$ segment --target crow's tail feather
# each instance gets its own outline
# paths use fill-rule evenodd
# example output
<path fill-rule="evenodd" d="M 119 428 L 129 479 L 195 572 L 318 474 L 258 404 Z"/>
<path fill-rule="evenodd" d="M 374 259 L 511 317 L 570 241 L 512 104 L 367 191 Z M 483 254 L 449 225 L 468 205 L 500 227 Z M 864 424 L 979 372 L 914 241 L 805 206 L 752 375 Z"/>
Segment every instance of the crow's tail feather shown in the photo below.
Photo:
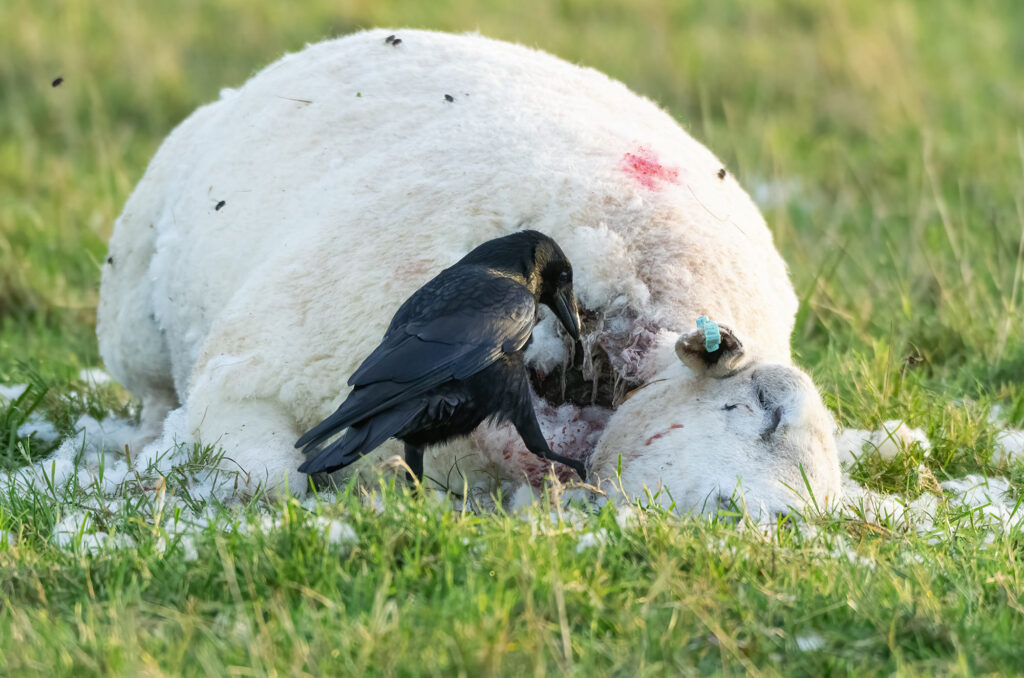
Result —
<path fill-rule="evenodd" d="M 358 426 L 365 420 L 378 415 L 392 408 L 401 409 L 404 405 L 403 401 L 413 401 L 432 386 L 433 382 L 425 381 L 421 383 L 411 383 L 381 382 L 354 389 L 336 411 L 300 437 L 295 444 L 296 448 L 318 445 L 346 428 Z"/>
<path fill-rule="evenodd" d="M 306 451 L 312 455 L 297 469 L 303 473 L 332 472 L 352 463 L 404 429 L 420 414 L 421 406 L 414 402 L 405 407 L 393 409 L 349 427 L 343 436 L 323 449 L 317 450 L 314 443 Z M 319 437 L 319 441 L 331 436 L 333 430 Z"/>
<path fill-rule="evenodd" d="M 296 442 L 294 446 L 299 448 L 308 446 L 307 451 L 312 448 L 318 445 L 340 431 L 352 425 L 354 422 L 348 421 L 349 418 L 339 409 L 301 436 Z"/>
<path fill-rule="evenodd" d="M 317 446 L 339 432 L 355 425 L 361 420 L 373 416 L 376 412 L 371 408 L 365 407 L 365 400 L 372 400 L 373 391 L 353 391 L 337 410 L 304 434 L 296 442 L 294 447 L 299 448 L 306 446 Z"/>

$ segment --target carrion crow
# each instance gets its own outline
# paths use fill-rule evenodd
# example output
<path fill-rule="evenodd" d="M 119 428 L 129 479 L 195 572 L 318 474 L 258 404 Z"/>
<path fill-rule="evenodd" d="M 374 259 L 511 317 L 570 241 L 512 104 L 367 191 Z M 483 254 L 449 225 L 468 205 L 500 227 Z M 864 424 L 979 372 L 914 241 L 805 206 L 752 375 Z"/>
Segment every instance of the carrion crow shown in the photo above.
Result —
<path fill-rule="evenodd" d="M 344 467 L 393 437 L 404 441 L 406 462 L 418 480 L 422 477 L 424 447 L 467 435 L 486 419 L 511 422 L 530 451 L 540 457 L 571 466 L 583 479 L 586 473 L 581 462 L 553 453 L 543 435 L 534 409 L 524 351 L 531 339 L 539 303 L 549 306 L 575 341 L 579 339 L 580 321 L 573 290 L 571 264 L 555 241 L 538 231 L 526 230 L 483 243 L 420 288 L 398 309 L 381 342 L 347 381 L 354 389 L 335 412 L 296 441 L 296 447 L 306 446 L 307 459 L 298 469 L 305 473 L 331 472 Z M 343 436 L 324 445 L 347 428 Z"/>

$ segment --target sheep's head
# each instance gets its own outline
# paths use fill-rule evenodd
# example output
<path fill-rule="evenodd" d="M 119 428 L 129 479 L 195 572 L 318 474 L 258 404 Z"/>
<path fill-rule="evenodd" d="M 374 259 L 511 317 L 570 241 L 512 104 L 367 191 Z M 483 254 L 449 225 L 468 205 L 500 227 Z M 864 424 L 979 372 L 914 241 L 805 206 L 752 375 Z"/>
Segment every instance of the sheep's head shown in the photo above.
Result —
<path fill-rule="evenodd" d="M 707 352 L 702 330 L 678 337 L 673 358 L 670 334 L 650 331 L 631 319 L 596 321 L 584 312 L 584 347 L 589 353 L 564 356 L 564 366 L 544 373 L 533 365 L 536 413 L 553 451 L 589 464 L 589 480 L 620 499 L 646 501 L 649 493 L 662 505 L 683 512 L 714 512 L 744 505 L 756 517 L 768 517 L 801 507 L 812 498 L 820 506 L 836 501 L 840 491 L 840 475 L 831 417 L 809 377 L 795 366 L 762 360 L 727 327 L 720 325 L 721 343 L 717 351 Z M 531 455 L 511 424 L 484 424 L 473 434 L 474 447 L 484 454 L 466 451 L 457 464 L 459 472 L 472 471 L 474 465 L 494 464 L 499 476 L 522 479 L 539 488 L 552 470 L 568 481 L 572 471 Z M 557 359 L 561 340 L 551 341 L 553 332 L 538 325 L 540 342 Z M 667 365 L 651 378 L 645 365 Z M 443 479 L 455 465 L 448 459 L 441 470 Z"/>
<path fill-rule="evenodd" d="M 751 515 L 765 517 L 799 507 L 812 499 L 819 506 L 836 500 L 840 491 L 838 458 L 832 434 L 832 420 L 809 376 L 791 365 L 763 363 L 746 356 L 741 340 L 723 326 L 721 347 L 712 353 L 705 350 L 703 333 L 699 331 L 680 337 L 675 347 L 682 364 L 673 365 L 623 403 L 611 418 L 592 458 L 591 473 L 609 490 L 646 501 L 649 492 L 661 505 L 683 512 L 712 513 L 735 504 L 745 504 Z"/>

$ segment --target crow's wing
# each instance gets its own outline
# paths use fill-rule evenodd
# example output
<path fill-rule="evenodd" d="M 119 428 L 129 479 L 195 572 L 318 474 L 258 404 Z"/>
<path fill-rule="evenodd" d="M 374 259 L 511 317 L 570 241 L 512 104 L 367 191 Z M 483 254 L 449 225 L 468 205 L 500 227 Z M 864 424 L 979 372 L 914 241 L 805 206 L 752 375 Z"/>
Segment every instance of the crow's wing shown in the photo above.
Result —
<path fill-rule="evenodd" d="M 479 266 L 455 266 L 444 271 L 421 288 L 400 307 L 381 343 L 364 361 L 348 380 L 349 385 L 360 386 L 382 381 L 412 382 L 449 361 L 454 364 L 471 355 L 476 359 L 462 364 L 460 372 L 466 377 L 491 364 L 503 352 L 509 353 L 520 349 L 529 338 L 535 321 L 536 305 L 534 298 L 520 281 Z"/>
<path fill-rule="evenodd" d="M 532 294 L 521 282 L 475 266 L 451 267 L 415 293 L 400 309 L 381 343 L 348 380 L 355 388 L 338 410 L 299 439 L 295 447 L 317 443 L 354 424 L 420 395 L 448 381 L 464 379 L 486 368 L 502 356 L 522 349 L 528 341 L 535 322 L 536 304 Z"/>

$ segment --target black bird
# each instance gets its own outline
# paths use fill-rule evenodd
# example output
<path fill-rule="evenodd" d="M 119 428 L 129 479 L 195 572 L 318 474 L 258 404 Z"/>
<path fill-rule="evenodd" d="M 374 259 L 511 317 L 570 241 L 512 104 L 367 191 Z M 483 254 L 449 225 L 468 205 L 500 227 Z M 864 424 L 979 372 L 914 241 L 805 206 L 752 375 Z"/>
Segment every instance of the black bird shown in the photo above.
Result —
<path fill-rule="evenodd" d="M 298 469 L 303 473 L 332 472 L 351 463 L 392 437 L 404 441 L 406 462 L 418 480 L 423 476 L 423 447 L 470 434 L 485 419 L 511 422 L 532 454 L 570 466 L 584 479 L 583 464 L 552 452 L 543 435 L 534 410 L 524 352 L 531 339 L 539 303 L 549 306 L 574 340 L 579 340 L 580 321 L 573 290 L 571 264 L 555 241 L 540 232 L 527 230 L 483 243 L 416 291 L 397 311 L 380 344 L 347 381 L 354 388 L 338 410 L 301 437 L 294 446 L 305 447 L 308 458 Z M 320 446 L 346 428 L 344 435 L 326 446 Z"/>

